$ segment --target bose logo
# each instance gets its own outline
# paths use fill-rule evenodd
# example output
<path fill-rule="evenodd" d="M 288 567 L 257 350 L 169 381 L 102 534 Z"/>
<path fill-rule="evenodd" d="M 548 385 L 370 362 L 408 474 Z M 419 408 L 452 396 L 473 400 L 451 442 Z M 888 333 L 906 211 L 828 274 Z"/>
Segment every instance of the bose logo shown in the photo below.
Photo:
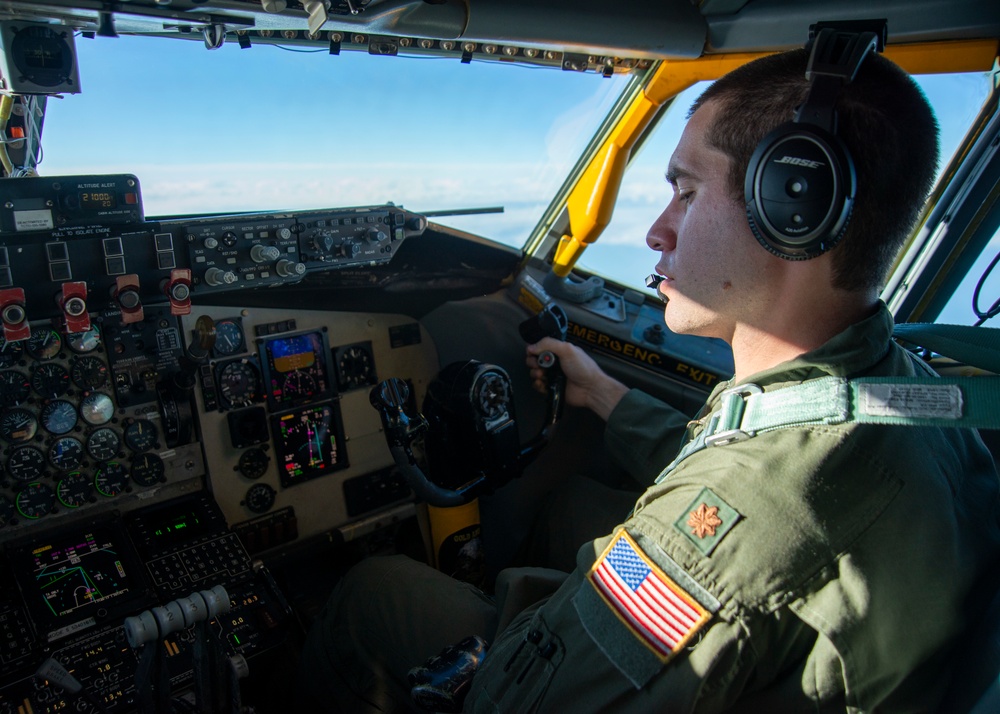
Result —
<path fill-rule="evenodd" d="M 790 156 L 785 156 L 780 159 L 776 160 L 775 163 L 780 164 L 786 164 L 816 169 L 824 165 L 824 163 Z"/>

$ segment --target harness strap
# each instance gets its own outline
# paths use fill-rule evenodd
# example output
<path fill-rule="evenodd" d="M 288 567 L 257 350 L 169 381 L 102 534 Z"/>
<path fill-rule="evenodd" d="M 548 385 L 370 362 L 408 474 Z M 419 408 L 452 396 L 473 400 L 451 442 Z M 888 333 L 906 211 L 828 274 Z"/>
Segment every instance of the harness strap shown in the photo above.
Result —
<path fill-rule="evenodd" d="M 719 408 L 708 416 L 705 428 L 681 448 L 677 456 L 656 478 L 658 484 L 684 459 L 700 450 L 746 440 L 760 433 L 794 426 L 853 423 L 1000 429 L 1000 376 L 958 377 L 872 377 L 852 379 L 830 376 L 767 392 L 753 384 L 739 385 L 721 393 Z M 893 335 L 959 361 L 994 372 L 1000 372 L 1000 329 L 926 323 L 905 323 L 896 326 Z"/>

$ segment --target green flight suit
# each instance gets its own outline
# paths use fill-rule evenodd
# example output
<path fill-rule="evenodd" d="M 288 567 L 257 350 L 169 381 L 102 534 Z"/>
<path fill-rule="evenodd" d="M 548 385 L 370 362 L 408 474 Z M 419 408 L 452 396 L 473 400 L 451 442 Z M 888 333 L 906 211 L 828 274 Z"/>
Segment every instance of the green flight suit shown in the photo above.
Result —
<path fill-rule="evenodd" d="M 634 512 L 616 532 L 580 547 L 575 571 L 560 585 L 538 573 L 501 572 L 495 606 L 472 588 L 404 558 L 371 558 L 346 576 L 310 635 L 302 658 L 307 684 L 327 710 L 396 711 L 406 708 L 405 670 L 469 634 L 481 634 L 493 644 L 465 699 L 467 712 L 657 712 L 918 711 L 933 711 L 949 679 L 950 647 L 977 613 L 965 605 L 988 563 L 1000 554 L 1000 485 L 992 459 L 974 431 L 920 427 L 841 425 L 785 428 L 691 454 L 638 499 Z M 749 379 L 767 391 L 822 376 L 920 375 L 926 368 L 891 341 L 892 318 L 885 307 L 816 350 Z M 679 626 L 684 637 L 669 646 L 628 624 L 614 597 L 595 586 L 598 571 L 621 545 L 628 553 L 627 579 L 638 568 L 655 573 L 700 619 Z M 618 405 L 608 422 L 605 442 L 612 455 L 648 484 L 674 455 L 679 412 L 635 390 Z M 701 414 L 711 414 L 728 384 L 715 389 Z M 518 588 L 523 581 L 532 589 L 527 601 Z M 705 419 L 688 429 L 695 437 Z M 511 603 L 535 602 L 523 610 Z"/>
<path fill-rule="evenodd" d="M 977 614 L 964 608 L 984 571 L 1000 551 L 1000 516 L 997 473 L 991 457 L 976 434 L 968 430 L 848 424 L 785 428 L 691 454 L 641 496 L 623 527 L 646 559 L 698 602 L 708 619 L 674 655 L 657 654 L 596 589 L 590 571 L 617 533 L 582 546 L 574 573 L 551 598 L 529 609 L 497 636 L 466 701 L 466 711 L 626 711 L 713 712 L 735 707 L 739 711 L 932 711 L 949 683 L 949 649 Z M 768 391 L 824 376 L 914 376 L 927 368 L 891 341 L 892 319 L 884 304 L 876 315 L 853 326 L 817 350 L 747 379 Z M 635 463 L 660 437 L 655 412 L 667 409 L 634 390 L 623 399 L 609 419 L 606 444 L 623 463 Z M 715 389 L 701 414 L 712 413 L 728 383 Z M 692 437 L 705 424 L 693 422 Z M 638 476 L 648 473 L 641 457 Z"/>

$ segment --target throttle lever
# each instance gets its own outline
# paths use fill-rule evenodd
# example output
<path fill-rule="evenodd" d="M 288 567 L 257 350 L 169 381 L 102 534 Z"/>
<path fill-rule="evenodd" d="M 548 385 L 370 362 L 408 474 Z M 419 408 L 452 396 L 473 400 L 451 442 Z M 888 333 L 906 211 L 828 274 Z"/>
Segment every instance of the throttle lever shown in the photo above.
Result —
<path fill-rule="evenodd" d="M 433 506 L 446 507 L 461 505 L 471 500 L 485 484 L 485 476 L 477 479 L 460 489 L 447 489 L 431 482 L 417 464 L 410 447 L 412 443 L 428 426 L 427 420 L 419 413 L 414 418 L 406 413 L 405 406 L 409 399 L 410 392 L 409 387 L 401 378 L 391 378 L 378 383 L 369 393 L 370 403 L 380 414 L 391 454 L 401 473 L 417 496 Z"/>

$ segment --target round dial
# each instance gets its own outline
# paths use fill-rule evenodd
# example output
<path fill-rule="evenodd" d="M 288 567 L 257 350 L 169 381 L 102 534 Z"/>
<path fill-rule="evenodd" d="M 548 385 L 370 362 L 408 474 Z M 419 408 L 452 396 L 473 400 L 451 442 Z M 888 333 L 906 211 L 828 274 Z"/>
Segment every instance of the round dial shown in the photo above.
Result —
<path fill-rule="evenodd" d="M 292 371 L 286 378 L 282 386 L 282 390 L 285 397 L 293 399 L 300 396 L 309 396 L 315 393 L 316 389 L 316 380 L 309 374 L 302 371 Z"/>
<path fill-rule="evenodd" d="M 58 398 L 67 392 L 70 386 L 70 376 L 67 370 L 58 364 L 49 363 L 47 364 L 39 364 L 32 374 L 31 379 L 31 385 L 38 394 L 44 398 Z"/>
<path fill-rule="evenodd" d="M 245 360 L 231 361 L 223 366 L 219 372 L 220 395 L 230 408 L 244 407 L 260 401 L 262 385 L 260 373 L 253 364 Z"/>
<path fill-rule="evenodd" d="M 48 403 L 42 408 L 40 417 L 43 427 L 52 434 L 61 435 L 72 431 L 77 422 L 77 410 L 71 402 L 64 400 L 55 400 Z"/>
<path fill-rule="evenodd" d="M 506 380 L 496 373 L 487 372 L 474 384 L 474 403 L 482 415 L 490 419 L 494 419 L 502 415 L 509 401 L 509 395 Z"/>
<path fill-rule="evenodd" d="M 19 482 L 29 482 L 39 478 L 43 475 L 45 464 L 45 457 L 39 449 L 31 446 L 23 446 L 13 449 L 7 463 L 7 469 L 13 479 Z"/>
<path fill-rule="evenodd" d="M 129 473 L 125 466 L 117 462 L 110 461 L 99 464 L 96 470 L 94 481 L 94 485 L 97 491 L 102 495 L 110 497 L 116 496 L 122 493 L 126 488 L 128 484 Z"/>
<path fill-rule="evenodd" d="M 68 508 L 77 508 L 92 499 L 93 487 L 90 479 L 79 471 L 73 471 L 60 480 L 57 485 L 56 492 L 59 501 Z"/>
<path fill-rule="evenodd" d="M 255 513 L 264 513 L 271 509 L 275 502 L 276 492 L 269 484 L 259 483 L 250 487 L 246 494 L 244 504 L 251 511 Z"/>
<path fill-rule="evenodd" d="M 139 452 L 147 451 L 155 446 L 158 434 L 155 424 L 145 419 L 137 419 L 126 426 L 124 432 L 124 439 L 127 446 L 134 451 Z"/>
<path fill-rule="evenodd" d="M 101 359 L 91 356 L 85 356 L 75 360 L 71 368 L 70 373 L 72 380 L 82 391 L 93 391 L 103 388 L 108 383 L 108 368 Z"/>
<path fill-rule="evenodd" d="M 31 389 L 31 384 L 27 377 L 19 371 L 15 370 L 5 370 L 0 372 L 0 406 L 5 407 L 11 407 L 16 406 L 22 403 L 29 397 Z"/>
<path fill-rule="evenodd" d="M 19 444 L 28 442 L 37 434 L 38 423 L 33 413 L 23 408 L 16 408 L 8 411 L 0 417 L 0 437 L 13 444 Z"/>
<path fill-rule="evenodd" d="M 96 326 L 92 326 L 90 330 L 78 333 L 72 333 L 67 336 L 67 344 L 75 353 L 88 353 L 98 348 L 101 343 L 100 333 Z"/>
<path fill-rule="evenodd" d="M 244 452 L 240 457 L 237 468 L 242 475 L 249 479 L 256 479 L 261 477 L 265 472 L 269 462 L 269 458 L 263 450 L 259 448 L 253 448 Z"/>
<path fill-rule="evenodd" d="M 158 455 L 150 453 L 142 453 L 133 460 L 130 470 L 132 479 L 141 486 L 151 486 L 165 481 L 165 465 Z"/>
<path fill-rule="evenodd" d="M 92 432 L 88 437 L 86 443 L 86 450 L 93 458 L 99 461 L 105 461 L 113 458 L 117 455 L 121 443 L 120 438 L 116 432 L 110 428 L 101 428 Z"/>
<path fill-rule="evenodd" d="M 32 330 L 31 334 L 27 341 L 26 346 L 29 353 L 38 360 L 47 360 L 57 356 L 62 347 L 62 339 L 59 333 L 55 330 L 51 328 L 37 328 Z"/>
<path fill-rule="evenodd" d="M 10 49 L 11 60 L 22 80 L 26 79 L 39 86 L 53 88 L 66 84 L 73 77 L 74 53 L 67 40 L 66 28 L 58 28 L 40 25 L 28 25 L 14 28 L 14 34 Z"/>
<path fill-rule="evenodd" d="M 0 528 L 1 528 L 10 523 L 16 516 L 16 509 L 14 503 L 9 500 L 6 496 L 0 494 Z"/>
<path fill-rule="evenodd" d="M 221 356 L 231 356 L 245 351 L 245 339 L 243 330 L 238 320 L 234 319 L 223 319 L 215 322 L 216 340 L 214 347 L 216 353 Z"/>
<path fill-rule="evenodd" d="M 114 415 L 115 408 L 111 399 L 108 395 L 98 392 L 87 395 L 81 402 L 79 411 L 81 416 L 85 422 L 91 425 L 100 425 L 108 423 Z"/>
<path fill-rule="evenodd" d="M 53 442 L 48 453 L 49 463 L 61 471 L 71 471 L 77 469 L 82 463 L 84 455 L 84 447 L 80 441 L 72 437 L 60 437 Z"/>
<path fill-rule="evenodd" d="M 377 381 L 372 354 L 367 346 L 359 345 L 354 345 L 344 349 L 339 358 L 337 364 L 340 381 L 340 386 L 342 390 L 352 389 L 375 384 Z"/>
<path fill-rule="evenodd" d="M 23 352 L 22 342 L 8 342 L 0 333 L 0 368 L 10 367 L 14 365 L 21 359 Z"/>
<path fill-rule="evenodd" d="M 51 512 L 55 504 L 55 494 L 49 485 L 36 482 L 25 486 L 16 496 L 16 506 L 21 515 L 29 519 L 37 519 Z"/>

